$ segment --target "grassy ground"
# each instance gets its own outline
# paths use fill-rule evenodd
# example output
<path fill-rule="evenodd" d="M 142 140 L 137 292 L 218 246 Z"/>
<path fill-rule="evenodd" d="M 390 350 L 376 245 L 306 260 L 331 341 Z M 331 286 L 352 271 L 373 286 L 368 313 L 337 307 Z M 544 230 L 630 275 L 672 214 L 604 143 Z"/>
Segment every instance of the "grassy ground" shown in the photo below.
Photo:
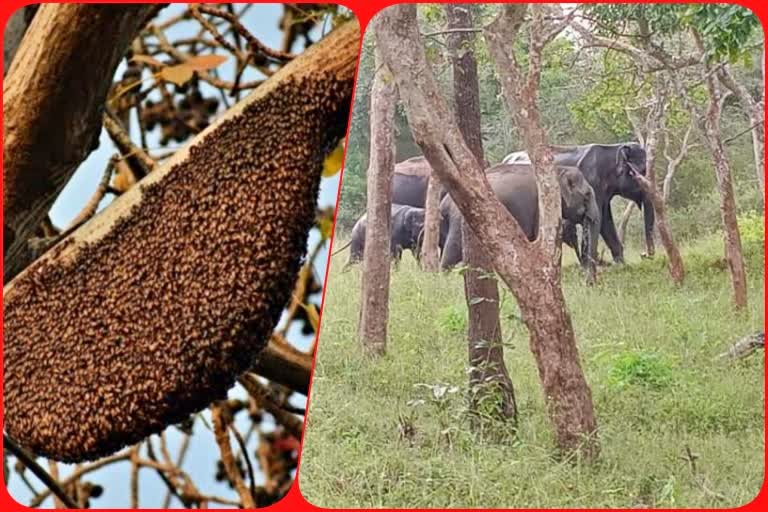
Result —
<path fill-rule="evenodd" d="M 388 352 L 380 361 L 363 358 L 355 334 L 358 312 L 360 269 L 339 273 L 348 254 L 337 255 L 332 263 L 299 479 L 301 492 L 311 503 L 327 507 L 733 507 L 751 502 L 762 486 L 764 469 L 764 359 L 762 353 L 732 365 L 712 360 L 739 337 L 764 328 L 764 256 L 761 242 L 747 244 L 750 305 L 746 313 L 734 313 L 730 304 L 730 285 L 722 257 L 722 239 L 713 236 L 682 248 L 688 272 L 684 287 L 676 290 L 668 277 L 662 256 L 642 263 L 636 253 L 629 254 L 629 266 L 604 268 L 598 287 L 586 288 L 568 252 L 563 283 L 598 418 L 603 455 L 593 467 L 554 459 L 553 441 L 524 327 L 515 318 L 515 301 L 506 291 L 502 309 L 507 364 L 516 388 L 522 422 L 517 438 L 501 425 L 491 437 L 471 433 L 466 416 L 467 358 L 463 288 L 459 274 L 431 275 L 420 272 L 409 255 L 392 277 Z M 399 434 L 401 423 L 412 423 L 416 436 L 410 441 Z M 685 460 L 688 448 L 697 458 L 693 465 Z"/>

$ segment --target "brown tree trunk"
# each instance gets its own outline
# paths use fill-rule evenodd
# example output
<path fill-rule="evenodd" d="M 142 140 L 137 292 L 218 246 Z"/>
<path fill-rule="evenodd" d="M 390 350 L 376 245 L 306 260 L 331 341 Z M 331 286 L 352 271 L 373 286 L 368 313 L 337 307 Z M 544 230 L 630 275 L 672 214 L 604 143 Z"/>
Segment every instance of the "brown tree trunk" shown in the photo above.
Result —
<path fill-rule="evenodd" d="M 383 60 L 377 43 L 375 58 L 376 75 L 372 86 L 370 118 L 371 134 L 370 162 L 367 174 L 367 214 L 362 281 L 360 318 L 358 332 L 364 351 L 371 355 L 382 355 L 386 351 L 390 274 L 391 194 L 391 184 L 394 171 L 394 150 L 395 146 L 394 117 L 397 95 L 397 90 L 391 74 Z"/>
<path fill-rule="evenodd" d="M 568 25 L 568 20 L 559 26 L 544 28 L 544 8 L 540 5 L 530 5 L 532 20 L 529 31 L 528 70 L 524 72 L 516 60 L 513 48 L 528 6 L 504 5 L 501 15 L 485 28 L 485 37 L 500 80 L 508 113 L 516 122 L 533 165 L 539 191 L 539 232 L 531 254 L 526 258 L 519 258 L 517 264 L 525 269 L 526 280 L 516 294 L 524 320 L 530 332 L 531 349 L 536 359 L 551 419 L 554 424 L 559 447 L 566 450 L 579 450 L 589 459 L 598 454 L 597 427 L 591 393 L 581 367 L 574 333 L 561 288 L 561 195 L 553 156 L 544 130 L 540 123 L 537 102 L 543 51 L 546 44 Z"/>
<path fill-rule="evenodd" d="M 411 130 L 433 168 L 440 176 L 473 233 L 481 241 L 494 269 L 512 291 L 525 311 L 524 319 L 531 330 L 531 343 L 535 345 L 538 365 L 547 369 L 546 374 L 540 372 L 559 449 L 578 450 L 588 458 L 596 456 L 599 450 L 590 391 L 582 372 L 568 315 L 554 315 L 555 325 L 536 324 L 537 315 L 553 317 L 547 308 L 553 304 L 562 304 L 562 295 L 552 280 L 559 281 L 559 264 L 546 264 L 555 255 L 545 254 L 539 248 L 541 241 L 530 243 L 514 219 L 495 196 L 479 162 L 464 141 L 428 63 L 416 20 L 416 5 L 400 4 L 379 13 L 375 25 L 376 35 L 383 58 L 392 71 L 403 101 Z M 557 241 L 559 236 L 550 224 L 544 238 Z M 500 20 L 487 36 L 498 36 L 499 26 L 510 20 Z M 514 33 L 512 39 L 497 40 L 502 49 L 514 43 Z M 554 176 L 554 169 L 550 169 L 557 195 L 559 201 L 559 187 Z M 554 332 L 559 336 L 546 343 L 540 342 Z M 559 222 L 560 213 L 559 208 L 554 217 L 556 228 Z M 551 223 L 553 214 L 546 211 L 545 220 Z M 503 68 L 504 62 L 495 57 L 497 68 Z M 552 204 L 545 201 L 546 208 L 552 209 Z M 540 153 L 534 152 L 532 156 L 539 159 Z M 508 4 L 504 9 L 516 9 Z M 519 28 L 520 22 L 512 21 Z"/>
<path fill-rule="evenodd" d="M 116 68 L 128 47 L 148 18 L 158 10 L 158 4 L 99 5 L 95 4 L 43 4 L 35 15 L 16 53 L 3 85 L 4 131 L 3 199 L 4 203 L 4 283 L 32 261 L 27 241 L 46 216 L 54 200 L 78 166 L 97 145 L 105 100 Z"/>
<path fill-rule="evenodd" d="M 530 348 L 534 355 L 547 402 L 548 411 L 554 423 L 559 446 L 568 450 L 580 450 L 588 457 L 596 457 L 598 448 L 597 432 L 590 390 L 586 384 L 579 361 L 580 357 L 575 342 L 568 342 L 575 339 L 570 316 L 566 308 L 561 286 L 550 279 L 546 270 L 532 261 L 527 261 L 531 286 L 523 291 L 518 300 L 524 320 L 530 332 Z M 589 420 L 589 428 L 585 428 L 585 418 Z"/>
<path fill-rule="evenodd" d="M 658 148 L 659 135 L 664 121 L 666 100 L 664 83 L 658 79 L 655 83 L 655 103 L 649 115 L 647 125 L 647 133 L 645 139 L 647 178 L 640 175 L 634 175 L 636 180 L 652 203 L 655 215 L 655 223 L 668 258 L 668 268 L 674 283 L 678 285 L 682 284 L 685 274 L 684 267 L 681 255 L 672 235 L 666 217 L 666 211 L 663 197 L 657 188 L 655 166 Z M 647 247 L 646 254 L 652 257 L 652 240 L 646 240 Z"/>
<path fill-rule="evenodd" d="M 439 208 L 440 204 L 440 195 L 442 188 L 439 181 L 439 177 L 434 173 L 430 174 L 425 204 L 425 218 L 424 231 L 420 257 L 422 269 L 427 272 L 439 272 L 439 248 L 440 226 L 441 221 Z"/>
<path fill-rule="evenodd" d="M 724 66 L 719 70 L 718 75 L 720 82 L 732 92 L 739 100 L 751 126 L 751 133 L 753 144 L 754 161 L 757 179 L 761 197 L 764 202 L 765 186 L 764 182 L 765 164 L 764 158 L 765 146 L 765 135 L 764 106 L 762 101 L 755 99 L 744 85 L 735 80 L 727 66 Z"/>
<path fill-rule="evenodd" d="M 673 238 L 666 219 L 666 211 L 664 201 L 656 187 L 646 178 L 640 175 L 636 175 L 635 179 L 650 199 L 653 205 L 656 216 L 656 226 L 668 257 L 668 265 L 669 271 L 674 283 L 678 285 L 682 284 L 685 274 L 684 266 L 680 252 Z"/>
<path fill-rule="evenodd" d="M 726 156 L 720 129 L 721 103 L 721 94 L 711 70 L 710 64 L 705 62 L 703 73 L 709 94 L 708 105 L 704 121 L 705 134 L 712 156 L 715 169 L 720 199 L 720 208 L 724 234 L 725 256 L 731 275 L 734 304 L 737 309 L 745 308 L 747 304 L 747 283 L 739 230 L 737 221 L 735 199 L 732 182 L 730 165 Z M 704 47 L 699 34 L 694 30 L 693 35 L 703 55 Z"/>
<path fill-rule="evenodd" d="M 463 274 L 469 322 L 467 336 L 470 369 L 469 382 L 471 396 L 470 407 L 478 420 L 488 417 L 517 420 L 517 410 L 513 386 L 504 362 L 501 327 L 499 316 L 499 292 L 492 265 L 479 242 L 466 223 L 462 223 L 462 234 L 463 260 L 471 269 Z M 479 163 L 483 166 L 484 158 L 481 131 L 479 88 L 476 59 L 474 53 L 474 34 L 467 32 L 456 32 L 447 36 L 453 70 L 453 89 L 457 124 L 465 142 Z M 447 4 L 445 8 L 449 29 L 469 29 L 474 28 L 470 4 Z"/>
<path fill-rule="evenodd" d="M 628 225 L 630 219 L 635 209 L 636 205 L 633 201 L 628 201 L 619 223 L 618 234 L 619 240 L 622 245 L 625 245 L 626 232 Z"/>

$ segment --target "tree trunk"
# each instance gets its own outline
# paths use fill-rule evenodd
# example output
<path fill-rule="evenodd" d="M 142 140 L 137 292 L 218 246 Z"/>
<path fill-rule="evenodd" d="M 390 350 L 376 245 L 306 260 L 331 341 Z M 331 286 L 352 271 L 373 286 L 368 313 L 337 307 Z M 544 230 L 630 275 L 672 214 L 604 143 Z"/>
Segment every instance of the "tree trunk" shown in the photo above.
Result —
<path fill-rule="evenodd" d="M 761 198 L 764 202 L 765 186 L 764 182 L 765 164 L 764 158 L 765 146 L 765 135 L 764 106 L 762 101 L 755 99 L 744 85 L 735 80 L 727 66 L 724 66 L 719 70 L 718 75 L 720 82 L 730 90 L 739 100 L 751 126 L 751 133 L 753 144 L 753 150 L 755 169 Z"/>
<path fill-rule="evenodd" d="M 634 175 L 635 179 L 651 201 L 656 215 L 656 226 L 668 257 L 668 265 L 669 271 L 674 283 L 678 285 L 682 284 L 685 274 L 684 266 L 680 252 L 673 238 L 666 219 L 666 211 L 664 201 L 657 189 L 648 179 L 640 175 Z"/>
<path fill-rule="evenodd" d="M 625 245 L 626 232 L 629 221 L 636 206 L 635 202 L 628 201 L 619 223 L 618 234 L 619 240 L 622 245 Z"/>
<path fill-rule="evenodd" d="M 647 178 L 637 174 L 633 176 L 645 193 L 655 214 L 655 224 L 660 236 L 668 258 L 668 268 L 674 283 L 678 285 L 682 284 L 685 274 L 684 267 L 681 255 L 672 235 L 666 217 L 666 211 L 663 197 L 657 188 L 655 166 L 657 156 L 659 136 L 664 120 L 666 99 L 665 84 L 657 79 L 654 85 L 655 89 L 654 93 L 655 103 L 649 115 L 647 125 L 647 133 L 645 139 Z M 646 255 L 650 257 L 653 253 L 653 240 L 646 237 Z M 649 206 L 647 201 L 644 208 Z"/>
<path fill-rule="evenodd" d="M 364 351 L 371 355 L 383 355 L 386 351 L 390 274 L 391 200 L 391 184 L 394 171 L 394 151 L 395 145 L 394 120 L 397 92 L 393 78 L 382 58 L 377 40 L 375 59 L 376 76 L 372 87 L 370 116 L 371 136 L 370 162 L 367 174 L 367 217 L 363 264 L 360 319 L 358 332 Z"/>
<path fill-rule="evenodd" d="M 531 286 L 521 292 L 519 302 L 524 320 L 531 334 L 530 348 L 535 357 L 540 378 L 543 386 L 549 414 L 553 422 L 560 447 L 569 450 L 580 450 L 588 457 L 596 457 L 598 448 L 597 432 L 590 390 L 585 381 L 576 344 L 568 341 L 575 338 L 569 313 L 566 308 L 561 287 L 546 276 L 546 270 L 532 262 L 529 268 Z M 566 401 L 565 396 L 573 399 Z"/>
<path fill-rule="evenodd" d="M 518 299 L 531 333 L 531 340 L 540 368 L 546 368 L 547 379 L 540 371 L 545 395 L 552 406 L 549 410 L 555 428 L 558 447 L 563 450 L 578 450 L 588 458 L 594 458 L 599 451 L 591 396 L 579 362 L 569 315 L 555 315 L 556 325 L 536 324 L 537 315 L 553 317 L 546 309 L 553 304 L 562 304 L 562 294 L 550 280 L 559 280 L 559 265 L 545 264 L 553 258 L 539 249 L 542 240 L 530 244 L 517 223 L 495 196 L 479 162 L 464 141 L 428 63 L 416 20 L 416 5 L 400 4 L 389 8 L 378 15 L 375 30 L 383 58 L 393 72 L 414 138 L 422 148 L 424 154 L 451 194 L 465 221 L 483 245 L 492 266 Z M 546 238 L 557 240 L 559 235 L 549 225 Z M 515 42 L 513 38 L 500 41 L 502 48 Z M 559 337 L 541 342 L 555 331 Z M 498 69 L 505 63 L 495 59 Z M 559 222 L 560 210 L 556 214 L 556 227 Z M 507 20 L 495 22 L 497 28 Z M 533 152 L 533 158 L 540 157 L 540 153 Z M 552 213 L 544 217 L 551 222 Z M 559 200 L 559 184 L 555 183 Z M 490 30 L 491 37 L 499 31 Z"/>
<path fill-rule="evenodd" d="M 466 223 L 462 223 L 462 234 L 463 260 L 471 269 L 463 274 L 469 322 L 467 335 L 470 371 L 469 382 L 471 397 L 469 406 L 477 421 L 488 417 L 517 420 L 517 410 L 513 386 L 504 362 L 501 328 L 499 314 L 499 293 L 492 266 L 482 247 Z M 450 50 L 453 70 L 453 90 L 457 124 L 465 142 L 479 163 L 483 166 L 484 156 L 481 133 L 479 86 L 476 61 L 474 53 L 474 33 L 459 31 L 448 36 L 448 46 Z M 474 28 L 470 4 L 447 4 L 445 8 L 449 29 L 469 29 Z"/>
<path fill-rule="evenodd" d="M 703 72 L 709 95 L 708 106 L 704 120 L 704 130 L 714 164 L 720 198 L 720 208 L 724 234 L 725 256 L 731 276 L 734 306 L 738 309 L 746 308 L 747 303 L 747 285 L 746 274 L 736 213 L 735 195 L 733 190 L 730 165 L 726 156 L 720 129 L 721 103 L 721 94 L 711 70 L 711 66 L 706 60 Z M 704 46 L 699 33 L 694 30 L 693 34 L 700 51 L 704 54 Z"/>
<path fill-rule="evenodd" d="M 439 208 L 440 204 L 440 196 L 442 188 L 439 181 L 439 177 L 433 172 L 429 178 L 425 204 L 425 215 L 424 232 L 423 236 L 420 256 L 422 269 L 427 272 L 439 272 L 439 249 L 440 227 L 441 221 Z"/>
<path fill-rule="evenodd" d="M 17 51 L 3 85 L 4 115 L 3 179 L 4 223 L 4 283 L 30 263 L 32 257 L 26 243 L 46 216 L 57 196 L 77 167 L 98 144 L 104 103 L 117 65 L 131 42 L 150 16 L 158 10 L 158 4 L 101 5 L 97 4 L 43 4 L 34 17 Z"/>
<path fill-rule="evenodd" d="M 559 446 L 566 450 L 579 450 L 588 458 L 595 457 L 599 450 L 596 433 L 596 423 L 590 390 L 581 367 L 574 333 L 561 288 L 561 196 L 554 160 L 546 135 L 539 121 L 537 100 L 544 46 L 557 34 L 557 29 L 545 29 L 543 23 L 544 13 L 541 5 L 531 5 L 532 22 L 529 31 L 528 69 L 525 74 L 517 62 L 512 48 L 527 8 L 519 5 L 505 5 L 501 15 L 485 28 L 485 34 L 489 49 L 502 85 L 502 92 L 509 115 L 514 119 L 521 133 L 536 174 L 539 196 L 540 227 L 537 240 L 529 257 L 519 259 L 518 264 L 526 270 L 527 280 L 516 295 L 531 336 L 530 342 L 537 364 Z M 594 261 L 588 271 L 594 277 Z"/>
<path fill-rule="evenodd" d="M 513 385 L 505 365 L 499 311 L 500 302 L 496 278 L 491 270 L 485 270 L 492 268 L 491 262 L 484 252 L 482 245 L 473 234 L 468 224 L 463 222 L 462 229 L 463 256 L 470 268 L 464 273 L 464 287 L 468 313 L 468 329 L 467 333 L 469 364 L 470 410 L 473 415 L 473 426 L 478 429 L 485 419 L 510 419 L 516 426 L 518 421 L 516 400 Z"/>

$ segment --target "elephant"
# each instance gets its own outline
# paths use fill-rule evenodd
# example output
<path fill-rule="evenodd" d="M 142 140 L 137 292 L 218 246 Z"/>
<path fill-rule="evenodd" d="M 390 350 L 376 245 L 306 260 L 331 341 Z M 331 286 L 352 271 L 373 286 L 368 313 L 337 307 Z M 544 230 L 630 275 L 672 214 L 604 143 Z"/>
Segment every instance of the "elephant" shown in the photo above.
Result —
<path fill-rule="evenodd" d="M 529 241 L 533 241 L 537 236 L 539 227 L 538 190 L 535 174 L 530 164 L 498 164 L 485 171 L 489 182 L 497 197 L 517 221 Z M 594 192 L 582 173 L 576 167 L 558 166 L 558 177 L 561 193 L 562 217 L 574 223 L 584 225 L 586 235 L 587 273 L 588 282 L 593 282 L 595 275 L 596 245 L 601 219 Z M 441 202 L 440 207 L 443 225 L 440 230 L 446 230 L 445 245 L 441 260 L 441 269 L 448 270 L 460 262 L 462 258 L 461 213 L 450 196 L 446 196 Z"/>
<path fill-rule="evenodd" d="M 416 156 L 400 162 L 395 165 L 391 191 L 393 204 L 398 204 L 421 208 L 425 208 L 429 179 L 433 170 L 424 156 Z M 440 199 L 443 199 L 447 192 L 443 186 L 440 193 Z"/>
<path fill-rule="evenodd" d="M 633 176 L 634 172 L 641 175 L 646 175 L 646 151 L 640 144 L 630 142 L 615 144 L 594 144 L 571 146 L 552 146 L 556 164 L 576 167 L 580 170 L 594 190 L 602 219 L 600 230 L 601 235 L 611 252 L 614 262 L 624 263 L 623 247 L 619 239 L 610 206 L 611 199 L 618 195 L 635 202 L 644 213 L 644 223 L 647 255 L 652 257 L 655 251 L 653 237 L 655 214 L 651 200 L 642 190 Z M 519 151 L 508 155 L 503 159 L 502 163 L 530 163 L 527 153 Z M 576 238 L 575 227 L 568 222 L 564 222 L 564 240 L 572 241 Z"/>
<path fill-rule="evenodd" d="M 419 255 L 419 240 L 424 227 L 425 212 L 423 208 L 417 208 L 406 205 L 392 204 L 391 209 L 391 224 L 390 255 L 396 263 L 401 261 L 403 249 L 409 249 L 418 261 Z M 367 216 L 364 214 L 355 224 L 352 230 L 350 242 L 336 251 L 334 255 L 350 246 L 350 255 L 344 269 L 363 260 L 366 231 Z"/>

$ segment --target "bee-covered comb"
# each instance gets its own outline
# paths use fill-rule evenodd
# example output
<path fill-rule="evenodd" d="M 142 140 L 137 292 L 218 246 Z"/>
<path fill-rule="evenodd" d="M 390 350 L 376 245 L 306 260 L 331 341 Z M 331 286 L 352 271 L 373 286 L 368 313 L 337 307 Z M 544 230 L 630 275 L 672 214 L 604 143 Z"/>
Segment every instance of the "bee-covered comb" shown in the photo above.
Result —
<path fill-rule="evenodd" d="M 314 221 L 323 160 L 346 132 L 359 46 L 359 25 L 350 20 L 281 69 L 169 160 L 30 266 L 4 287 L 4 427 L 10 436 L 36 454 L 69 463 L 107 455 L 183 419 L 221 398 L 263 349 L 291 293 Z"/>

